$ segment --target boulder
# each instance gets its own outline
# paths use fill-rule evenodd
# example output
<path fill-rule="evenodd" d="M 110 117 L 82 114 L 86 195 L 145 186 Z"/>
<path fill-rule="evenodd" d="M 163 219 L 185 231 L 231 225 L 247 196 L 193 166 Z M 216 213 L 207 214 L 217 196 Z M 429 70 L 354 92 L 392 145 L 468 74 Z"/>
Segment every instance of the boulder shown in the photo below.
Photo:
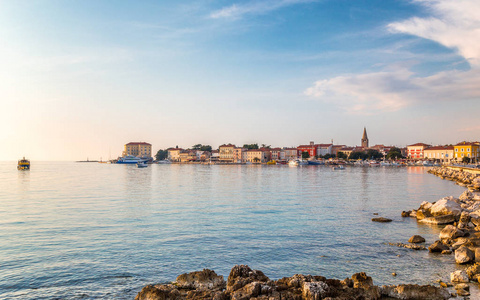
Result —
<path fill-rule="evenodd" d="M 382 295 L 385 296 L 397 299 L 413 300 L 414 299 L 433 300 L 450 299 L 450 294 L 446 288 L 440 288 L 428 285 L 421 285 L 405 284 L 395 286 L 383 286 L 380 290 Z"/>
<path fill-rule="evenodd" d="M 148 285 L 143 287 L 141 291 L 136 295 L 135 300 L 165 300 L 176 299 L 180 297 L 180 292 L 172 285 L 166 285 L 158 286 Z"/>
<path fill-rule="evenodd" d="M 461 264 L 469 263 L 475 259 L 475 256 L 473 252 L 468 248 L 464 246 L 462 246 L 456 250 L 455 251 L 455 259 L 456 263 Z"/>
<path fill-rule="evenodd" d="M 392 219 L 390 219 L 382 217 L 378 217 L 370 219 L 374 222 L 381 222 L 383 223 L 388 222 L 392 222 Z"/>
<path fill-rule="evenodd" d="M 473 279 L 477 276 L 476 275 L 480 274 L 480 264 L 478 263 L 476 263 L 470 266 L 465 269 L 466 273 L 469 278 L 469 279 Z"/>
<path fill-rule="evenodd" d="M 202 290 L 209 289 L 215 289 L 220 290 L 225 288 L 225 282 L 222 276 L 217 275 L 214 271 L 208 269 L 204 269 L 203 271 L 192 272 L 183 274 L 178 276 L 176 280 L 176 283 L 179 288 L 194 289 Z"/>
<path fill-rule="evenodd" d="M 425 241 L 425 240 L 422 236 L 418 235 L 414 235 L 407 241 L 410 243 L 424 243 Z"/>
<path fill-rule="evenodd" d="M 412 212 L 411 210 L 407 211 L 402 211 L 401 216 L 404 217 L 410 217 Z"/>
<path fill-rule="evenodd" d="M 452 272 L 450 276 L 451 282 L 462 283 L 468 283 L 469 281 L 469 279 L 467 274 L 465 270 L 457 270 L 453 272 Z"/>
<path fill-rule="evenodd" d="M 473 198 L 473 193 L 467 190 L 463 192 L 459 197 L 459 199 L 463 201 L 468 200 L 472 200 Z"/>
<path fill-rule="evenodd" d="M 480 262 L 480 248 L 475 248 L 475 260 L 476 262 Z"/>
<path fill-rule="evenodd" d="M 265 276 L 263 272 L 257 270 L 253 270 L 246 265 L 235 265 L 231 270 L 227 280 L 227 284 L 226 291 L 231 292 L 242 288 L 246 285 L 250 283 L 255 282 L 265 283 L 269 281 L 269 277 Z"/>
<path fill-rule="evenodd" d="M 372 286 L 373 286 L 373 282 L 372 278 L 366 275 L 366 273 L 362 272 L 361 273 L 357 273 L 352 276 L 353 286 L 355 288 L 368 288 Z"/>
<path fill-rule="evenodd" d="M 313 300 L 322 299 L 326 296 L 327 292 L 328 294 L 329 286 L 324 282 L 318 281 L 320 282 L 304 282 L 303 286 L 302 287 L 302 293 L 303 299 L 308 300 Z"/>
<path fill-rule="evenodd" d="M 441 240 L 448 239 L 456 239 L 456 238 L 464 236 L 464 232 L 460 230 L 456 227 L 452 225 L 446 225 L 442 230 L 439 235 L 439 237 Z"/>
<path fill-rule="evenodd" d="M 461 214 L 462 210 L 461 206 L 450 198 L 444 198 L 438 201 L 430 207 L 430 213 L 434 216 L 440 216 L 452 214 L 455 216 L 459 216 Z"/>
<path fill-rule="evenodd" d="M 441 242 L 442 241 L 437 241 L 428 247 L 430 253 L 431 252 L 441 252 L 445 250 L 449 250 L 449 247 Z"/>
<path fill-rule="evenodd" d="M 442 225 L 447 224 L 451 224 L 455 222 L 455 216 L 452 214 L 447 214 L 449 215 L 445 215 L 430 217 L 420 220 L 419 221 L 420 223 L 429 224 Z"/>

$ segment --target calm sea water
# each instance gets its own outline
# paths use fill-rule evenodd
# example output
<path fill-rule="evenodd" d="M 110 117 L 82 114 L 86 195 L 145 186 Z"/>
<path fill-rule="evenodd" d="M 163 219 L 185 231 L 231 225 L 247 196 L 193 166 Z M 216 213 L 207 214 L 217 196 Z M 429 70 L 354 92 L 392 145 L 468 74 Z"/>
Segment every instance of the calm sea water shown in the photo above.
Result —
<path fill-rule="evenodd" d="M 456 268 L 452 256 L 442 256 L 390 246 L 386 242 L 405 242 L 414 234 L 421 234 L 430 243 L 438 237 L 439 228 L 419 224 L 414 220 L 400 217 L 401 211 L 418 207 L 423 200 L 434 201 L 448 195 L 459 196 L 465 189 L 426 173 L 423 167 L 394 168 L 390 167 L 369 168 L 351 167 L 343 171 L 334 171 L 329 167 L 162 165 L 153 165 L 141 170 L 135 166 L 89 163 L 71 163 L 33 162 L 31 171 L 17 171 L 15 162 L 0 163 L 0 299 L 132 299 L 144 285 L 174 280 L 181 273 L 209 268 L 226 277 L 234 264 L 247 264 L 274 279 L 299 273 L 342 279 L 362 270 L 373 277 L 375 284 L 430 283 L 445 276 Z M 371 222 L 374 213 L 394 219 L 392 223 L 383 224 Z"/>

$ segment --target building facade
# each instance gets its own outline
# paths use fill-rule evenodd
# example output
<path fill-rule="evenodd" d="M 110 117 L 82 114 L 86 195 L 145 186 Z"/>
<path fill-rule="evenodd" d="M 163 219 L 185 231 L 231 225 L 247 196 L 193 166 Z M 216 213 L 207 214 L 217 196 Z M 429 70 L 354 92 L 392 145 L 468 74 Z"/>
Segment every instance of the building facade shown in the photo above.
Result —
<path fill-rule="evenodd" d="M 454 157 L 454 146 L 432 146 L 434 147 L 429 147 L 424 149 L 424 158 L 429 160 L 433 160 L 437 162 L 446 163 L 450 163 L 451 161 Z"/>
<path fill-rule="evenodd" d="M 477 142 L 464 142 L 466 141 L 454 145 L 454 159 L 457 161 L 462 161 L 464 157 L 467 157 L 471 159 L 471 162 L 478 162 L 480 157 L 479 148 L 479 143 Z"/>
<path fill-rule="evenodd" d="M 219 146 L 219 160 L 220 162 L 233 163 L 234 161 L 234 150 L 236 147 L 235 145 L 229 144 L 226 144 Z"/>
<path fill-rule="evenodd" d="M 417 160 L 424 159 L 424 149 L 425 149 L 431 146 L 431 145 L 426 144 L 422 143 L 415 143 L 417 144 L 408 145 L 407 148 L 407 158 Z"/>
<path fill-rule="evenodd" d="M 182 150 L 184 149 L 176 147 L 178 148 L 171 148 L 167 149 L 168 155 L 168 159 L 173 162 L 179 162 L 180 160 L 180 154 Z"/>
<path fill-rule="evenodd" d="M 123 157 L 129 155 L 137 157 L 146 158 L 151 158 L 152 156 L 152 145 L 148 143 L 142 142 L 131 142 L 127 144 L 125 144 L 123 153 L 122 154 Z"/>
<path fill-rule="evenodd" d="M 364 130 L 363 135 L 361 141 L 361 146 L 364 148 L 368 148 L 369 146 L 369 142 L 366 130 L 366 127 L 364 127 Z"/>

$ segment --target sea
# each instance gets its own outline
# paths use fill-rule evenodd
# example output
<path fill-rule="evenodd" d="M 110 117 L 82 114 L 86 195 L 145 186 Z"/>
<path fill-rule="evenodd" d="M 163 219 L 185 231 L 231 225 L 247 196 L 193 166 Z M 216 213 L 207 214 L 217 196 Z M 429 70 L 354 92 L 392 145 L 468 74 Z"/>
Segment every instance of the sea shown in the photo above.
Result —
<path fill-rule="evenodd" d="M 401 217 L 401 211 L 418 208 L 422 201 L 432 202 L 451 195 L 457 197 L 466 189 L 427 173 L 426 167 L 348 167 L 344 170 L 334 170 L 328 166 L 248 165 L 199 165 L 181 164 L 151 165 L 146 168 L 138 168 L 134 165 L 64 162 L 33 162 L 29 171 L 17 171 L 15 162 L 0 162 L 0 299 L 133 299 L 144 285 L 174 281 L 178 275 L 207 268 L 226 278 L 234 265 L 243 264 L 262 271 L 272 280 L 299 274 L 321 275 L 330 278 L 344 279 L 358 272 L 367 272 L 376 285 L 410 283 L 431 284 L 440 279 L 448 281 L 449 273 L 459 268 L 451 255 L 439 255 L 392 246 L 387 243 L 406 243 L 411 236 L 417 234 L 423 236 L 429 245 L 436 240 L 442 227 L 418 224 L 415 219 Z M 370 220 L 377 216 L 394 219 L 392 223 L 377 223 Z"/>

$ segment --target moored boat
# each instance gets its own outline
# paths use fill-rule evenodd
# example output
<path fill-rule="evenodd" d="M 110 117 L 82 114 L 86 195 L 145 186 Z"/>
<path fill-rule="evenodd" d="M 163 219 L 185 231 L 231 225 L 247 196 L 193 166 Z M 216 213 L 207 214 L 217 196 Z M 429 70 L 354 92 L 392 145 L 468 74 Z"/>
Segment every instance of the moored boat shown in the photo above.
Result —
<path fill-rule="evenodd" d="M 140 162 L 145 162 L 146 160 L 141 158 L 130 155 L 128 155 L 124 157 L 120 157 L 116 163 L 119 164 L 136 164 Z"/>
<path fill-rule="evenodd" d="M 142 162 L 138 162 L 137 165 L 138 168 L 146 168 L 148 166 L 146 162 L 144 161 Z"/>
<path fill-rule="evenodd" d="M 18 160 L 18 162 L 17 169 L 20 170 L 29 170 L 30 168 L 30 161 L 24 157 L 20 160 Z"/>

